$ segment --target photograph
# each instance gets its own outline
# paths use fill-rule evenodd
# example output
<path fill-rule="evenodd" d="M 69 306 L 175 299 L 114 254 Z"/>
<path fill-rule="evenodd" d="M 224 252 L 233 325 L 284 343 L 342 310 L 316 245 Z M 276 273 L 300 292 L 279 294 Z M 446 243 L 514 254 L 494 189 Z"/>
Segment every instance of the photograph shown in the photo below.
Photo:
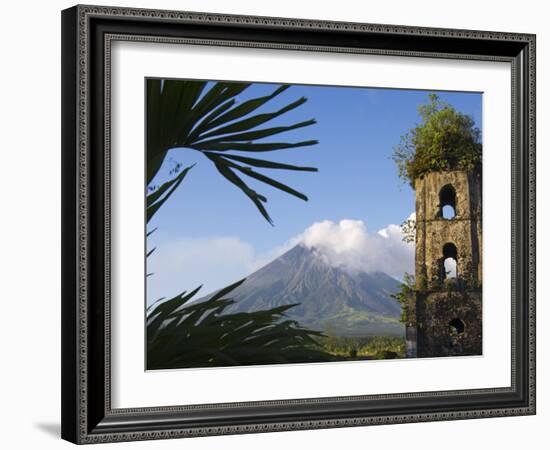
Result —
<path fill-rule="evenodd" d="M 500 435 L 501 447 L 522 448 L 524 436 L 537 436 L 542 419 L 537 411 L 537 342 L 536 225 L 536 123 L 539 34 L 545 32 L 541 16 L 515 11 L 505 20 L 483 4 L 442 13 L 437 4 L 386 8 L 379 4 L 351 10 L 293 3 L 286 13 L 279 2 L 271 9 L 235 10 L 234 6 L 162 5 L 157 9 L 139 6 L 65 5 L 60 17 L 61 83 L 48 83 L 61 88 L 61 234 L 61 314 L 58 318 L 36 315 L 50 328 L 61 331 L 61 353 L 52 376 L 61 372 L 61 438 L 76 444 L 164 440 L 210 436 L 241 445 L 240 434 L 256 446 L 300 448 L 322 433 L 352 442 L 360 427 L 375 427 L 357 439 L 387 445 L 387 425 L 412 427 L 395 444 L 408 447 L 416 440 L 426 447 L 426 435 L 453 448 Z M 507 433 L 513 423 L 526 425 L 527 433 Z M 22 204 L 52 209 L 50 200 Z M 302 434 L 296 446 L 282 441 Z M 53 171 L 40 164 L 38 168 L 51 178 Z"/>
<path fill-rule="evenodd" d="M 146 296 L 144 308 L 146 370 L 159 370 L 302 363 L 334 363 L 355 361 L 476 356 L 483 355 L 482 277 L 482 117 L 483 93 L 352 86 L 315 85 L 216 80 L 145 78 L 145 145 L 144 204 L 146 253 L 144 257 Z"/>

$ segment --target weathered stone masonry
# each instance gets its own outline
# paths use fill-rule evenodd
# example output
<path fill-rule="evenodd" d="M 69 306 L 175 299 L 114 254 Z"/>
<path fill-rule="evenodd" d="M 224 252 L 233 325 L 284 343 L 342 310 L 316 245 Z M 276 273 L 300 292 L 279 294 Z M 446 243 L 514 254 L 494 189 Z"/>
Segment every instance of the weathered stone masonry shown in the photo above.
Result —
<path fill-rule="evenodd" d="M 416 202 L 416 245 L 415 266 L 416 288 L 410 299 L 407 312 L 407 349 L 409 356 L 426 357 L 460 355 L 478 355 L 482 353 L 482 250 L 481 175 L 458 171 L 430 172 L 415 180 Z M 456 276 L 451 279 L 445 269 L 445 261 L 448 257 L 456 262 Z M 445 205 L 454 209 L 454 217 L 445 219 L 442 215 Z"/>

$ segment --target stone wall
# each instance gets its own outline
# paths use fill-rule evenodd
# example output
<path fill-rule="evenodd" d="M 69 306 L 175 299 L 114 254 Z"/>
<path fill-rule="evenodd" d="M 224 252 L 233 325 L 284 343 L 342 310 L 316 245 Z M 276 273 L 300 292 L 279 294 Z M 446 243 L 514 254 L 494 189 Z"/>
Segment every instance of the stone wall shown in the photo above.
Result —
<path fill-rule="evenodd" d="M 409 303 L 406 322 L 414 329 L 416 356 L 425 357 L 460 355 L 477 355 L 482 353 L 482 235 L 481 208 L 481 176 L 460 171 L 431 172 L 415 180 L 416 200 L 416 291 Z M 449 248 L 456 251 L 456 278 L 446 278 L 444 260 Z M 453 205 L 455 214 L 451 219 L 442 218 L 442 204 Z"/>
<path fill-rule="evenodd" d="M 481 292 L 473 291 L 448 291 L 442 292 L 417 293 L 416 300 L 417 357 L 482 355 L 482 305 Z M 457 330 L 452 324 L 458 320 L 463 324 L 463 330 Z"/>
<path fill-rule="evenodd" d="M 440 289 L 442 279 L 441 274 L 443 259 L 443 246 L 447 243 L 453 243 L 456 247 L 458 252 L 457 265 L 457 277 L 461 279 L 469 286 L 473 288 L 480 286 L 482 278 L 481 215 L 481 180 L 479 176 L 470 175 L 462 171 L 449 171 L 447 172 L 432 172 L 425 175 L 415 181 L 416 199 L 416 277 L 418 284 L 417 289 Z M 455 218 L 449 220 L 441 218 L 440 197 L 441 189 L 450 184 L 456 192 Z"/>

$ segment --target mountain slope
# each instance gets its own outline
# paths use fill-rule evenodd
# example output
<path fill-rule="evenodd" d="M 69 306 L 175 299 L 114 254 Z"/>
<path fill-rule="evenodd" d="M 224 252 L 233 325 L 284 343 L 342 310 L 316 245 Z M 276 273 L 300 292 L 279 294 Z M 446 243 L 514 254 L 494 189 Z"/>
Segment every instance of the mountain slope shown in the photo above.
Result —
<path fill-rule="evenodd" d="M 299 245 L 247 277 L 246 281 L 234 291 L 232 297 L 237 301 L 226 312 L 254 311 L 289 304 L 299 304 L 288 311 L 287 315 L 306 327 L 339 335 L 403 335 L 403 327 L 398 320 L 401 309 L 399 304 L 389 296 L 397 291 L 399 282 L 385 273 L 349 273 L 343 269 L 330 266 L 314 251 Z"/>

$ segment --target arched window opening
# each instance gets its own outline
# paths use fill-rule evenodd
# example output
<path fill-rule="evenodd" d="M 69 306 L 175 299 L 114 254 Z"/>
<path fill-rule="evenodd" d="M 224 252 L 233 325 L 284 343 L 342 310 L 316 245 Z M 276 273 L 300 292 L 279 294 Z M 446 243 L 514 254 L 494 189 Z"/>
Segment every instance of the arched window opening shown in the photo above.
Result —
<path fill-rule="evenodd" d="M 452 258 L 446 258 L 444 261 L 445 279 L 449 279 L 456 278 L 456 262 L 457 261 Z"/>
<path fill-rule="evenodd" d="M 443 248 L 443 263 L 444 279 L 449 279 L 457 277 L 457 250 L 455 245 L 451 243 L 446 243 Z"/>
<path fill-rule="evenodd" d="M 455 190 L 451 184 L 446 184 L 440 191 L 440 216 L 443 218 L 448 220 L 454 218 L 456 214 L 456 194 Z"/>
<path fill-rule="evenodd" d="M 465 326 L 464 322 L 457 318 L 455 318 L 449 322 L 449 330 L 451 334 L 461 334 L 464 332 Z"/>

